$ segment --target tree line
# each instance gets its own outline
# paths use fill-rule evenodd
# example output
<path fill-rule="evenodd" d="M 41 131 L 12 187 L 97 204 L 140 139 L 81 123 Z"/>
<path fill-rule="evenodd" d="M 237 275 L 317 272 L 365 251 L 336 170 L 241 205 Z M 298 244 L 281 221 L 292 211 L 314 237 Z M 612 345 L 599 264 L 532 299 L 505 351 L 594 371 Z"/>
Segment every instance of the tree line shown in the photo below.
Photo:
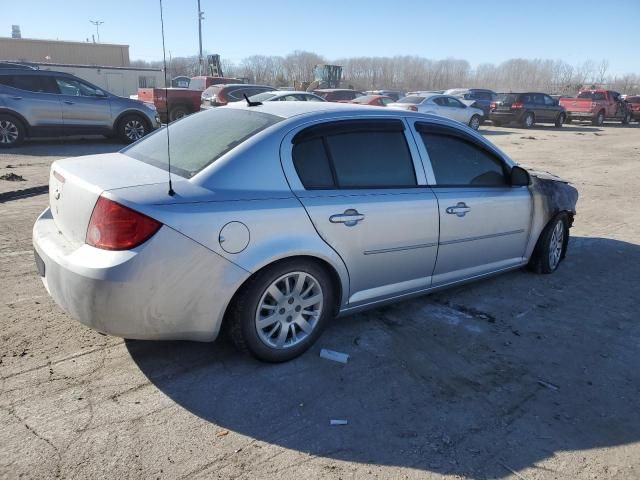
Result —
<path fill-rule="evenodd" d="M 483 63 L 473 68 L 468 61 L 451 58 L 435 60 L 417 56 L 371 57 L 353 57 L 328 60 L 315 52 L 295 51 L 285 56 L 252 55 L 237 62 L 222 61 L 224 75 L 228 77 L 244 78 L 253 83 L 284 87 L 313 80 L 313 69 L 316 64 L 330 63 L 343 66 L 343 86 L 349 86 L 361 90 L 379 89 L 416 90 L 436 90 L 460 87 L 490 88 L 497 91 L 537 90 L 555 94 L 573 95 L 581 88 L 594 86 L 608 88 L 624 93 L 640 94 L 640 74 L 609 75 L 609 62 L 588 60 L 578 65 L 573 65 L 561 60 L 515 58 L 498 64 Z M 180 75 L 191 76 L 199 75 L 199 61 L 197 56 L 184 57 L 171 57 L 167 59 L 167 72 L 169 79 Z M 163 62 L 149 62 L 138 60 L 131 62 L 133 66 L 140 67 L 163 68 Z"/>

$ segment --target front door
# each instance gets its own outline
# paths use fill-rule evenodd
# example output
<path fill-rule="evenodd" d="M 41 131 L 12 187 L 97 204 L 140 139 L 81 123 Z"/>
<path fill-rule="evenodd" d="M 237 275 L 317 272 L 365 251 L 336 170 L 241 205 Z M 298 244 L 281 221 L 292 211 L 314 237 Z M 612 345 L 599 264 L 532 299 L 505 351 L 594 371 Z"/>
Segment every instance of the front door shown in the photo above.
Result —
<path fill-rule="evenodd" d="M 293 138 L 293 148 L 286 138 L 283 144 L 283 163 L 291 162 L 292 168 L 285 168 L 292 188 L 305 208 L 318 233 L 342 258 L 348 269 L 350 281 L 349 304 L 353 306 L 428 288 L 431 284 L 431 277 L 436 258 L 439 221 L 437 201 L 432 191 L 427 187 L 415 145 L 407 141 L 402 120 L 337 121 L 320 124 L 302 131 Z"/>
<path fill-rule="evenodd" d="M 471 136 L 449 128 L 424 124 L 416 126 L 426 149 L 435 180 L 433 189 L 439 201 L 440 233 L 437 262 L 433 274 L 433 285 L 438 286 L 509 268 L 523 263 L 530 228 L 532 201 L 528 187 L 511 187 L 508 180 L 509 168 L 499 156 Z"/>
<path fill-rule="evenodd" d="M 6 90 L 6 94 L 0 94 L 0 99 L 5 106 L 23 116 L 37 133 L 48 131 L 54 132 L 63 125 L 61 99 L 56 85 L 52 78 L 45 75 L 35 74 L 18 74 L 1 76 L 2 84 L 12 88 Z"/>
<path fill-rule="evenodd" d="M 67 77 L 56 77 L 56 81 L 61 93 L 63 121 L 66 130 L 79 131 L 100 131 L 112 128 L 112 121 L 110 104 L 109 99 L 102 91 L 90 85 L 75 79 Z"/>

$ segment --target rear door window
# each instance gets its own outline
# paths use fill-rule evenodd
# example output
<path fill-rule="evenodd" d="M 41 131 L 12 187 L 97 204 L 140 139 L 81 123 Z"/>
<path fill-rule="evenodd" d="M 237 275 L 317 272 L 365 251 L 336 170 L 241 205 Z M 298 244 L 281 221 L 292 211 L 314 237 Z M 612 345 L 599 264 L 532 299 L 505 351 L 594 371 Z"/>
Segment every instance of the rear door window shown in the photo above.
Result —
<path fill-rule="evenodd" d="M 13 87 L 16 88 L 27 91 L 41 93 L 58 93 L 57 89 L 50 77 L 39 75 L 13 75 Z"/>
<path fill-rule="evenodd" d="M 417 126 L 429 156 L 436 180 L 437 186 L 456 187 L 503 187 L 507 186 L 505 171 L 502 161 L 493 154 L 470 140 L 458 135 L 454 132 L 448 133 L 447 129 Z"/>
<path fill-rule="evenodd" d="M 306 189 L 327 188 L 328 173 L 331 173 L 331 188 L 346 189 L 371 188 L 369 189 L 415 187 L 417 183 L 413 162 L 406 140 L 401 122 L 386 122 L 377 122 L 375 127 L 369 130 L 362 123 L 356 128 L 346 122 L 322 125 L 320 133 L 312 134 L 309 139 L 295 141 L 293 156 L 294 164 L 302 182 Z M 384 127 L 389 123 L 389 129 Z"/>

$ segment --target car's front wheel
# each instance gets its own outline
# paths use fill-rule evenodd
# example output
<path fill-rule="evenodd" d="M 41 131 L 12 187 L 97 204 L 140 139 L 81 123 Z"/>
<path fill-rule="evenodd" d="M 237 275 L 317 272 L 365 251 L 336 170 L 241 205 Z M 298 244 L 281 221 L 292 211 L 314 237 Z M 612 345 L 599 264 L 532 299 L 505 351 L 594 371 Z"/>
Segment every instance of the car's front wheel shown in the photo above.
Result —
<path fill-rule="evenodd" d="M 150 129 L 147 121 L 145 121 L 140 115 L 131 114 L 133 115 L 127 115 L 118 122 L 117 131 L 118 137 L 126 144 L 132 143 L 140 139 L 149 133 Z"/>
<path fill-rule="evenodd" d="M 558 267 L 565 255 L 569 237 L 569 222 L 566 214 L 560 214 L 550 221 L 542 232 L 535 247 L 529 263 L 529 268 L 536 273 L 546 274 L 554 272 Z"/>
<path fill-rule="evenodd" d="M 0 148 L 8 148 L 18 146 L 23 142 L 26 135 L 25 128 L 21 122 L 11 115 L 0 114 Z"/>
<path fill-rule="evenodd" d="M 563 113 L 561 113 L 557 118 L 555 122 L 555 127 L 557 128 L 561 128 L 565 122 L 565 114 Z"/>
<path fill-rule="evenodd" d="M 481 124 L 481 117 L 478 115 L 473 115 L 469 121 L 469 125 L 472 129 L 477 130 L 478 130 Z"/>
<path fill-rule="evenodd" d="M 247 351 L 260 360 L 271 362 L 281 362 L 290 360 L 302 354 L 314 343 L 333 314 L 334 300 L 334 291 L 330 276 L 324 268 L 314 261 L 299 259 L 293 259 L 280 262 L 259 272 L 246 283 L 235 297 L 225 320 L 228 331 L 234 344 L 242 351 Z"/>
<path fill-rule="evenodd" d="M 597 126 L 602 126 L 604 123 L 604 113 L 605 112 L 602 111 L 598 112 L 592 123 Z"/>

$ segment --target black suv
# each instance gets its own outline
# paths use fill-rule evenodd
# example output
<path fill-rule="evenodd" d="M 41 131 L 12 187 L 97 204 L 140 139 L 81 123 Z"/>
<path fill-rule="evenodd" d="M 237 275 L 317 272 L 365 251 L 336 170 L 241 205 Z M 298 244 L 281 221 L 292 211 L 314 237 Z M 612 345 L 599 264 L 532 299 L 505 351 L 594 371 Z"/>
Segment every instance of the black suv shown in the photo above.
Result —
<path fill-rule="evenodd" d="M 551 123 L 558 127 L 562 127 L 567 117 L 564 107 L 560 106 L 558 101 L 554 99 L 549 95 L 543 93 L 533 92 L 528 92 L 524 93 L 507 93 L 499 94 L 497 100 L 491 103 L 489 114 L 489 118 L 496 127 L 506 123 L 515 122 L 526 128 L 531 128 L 537 123 Z"/>

